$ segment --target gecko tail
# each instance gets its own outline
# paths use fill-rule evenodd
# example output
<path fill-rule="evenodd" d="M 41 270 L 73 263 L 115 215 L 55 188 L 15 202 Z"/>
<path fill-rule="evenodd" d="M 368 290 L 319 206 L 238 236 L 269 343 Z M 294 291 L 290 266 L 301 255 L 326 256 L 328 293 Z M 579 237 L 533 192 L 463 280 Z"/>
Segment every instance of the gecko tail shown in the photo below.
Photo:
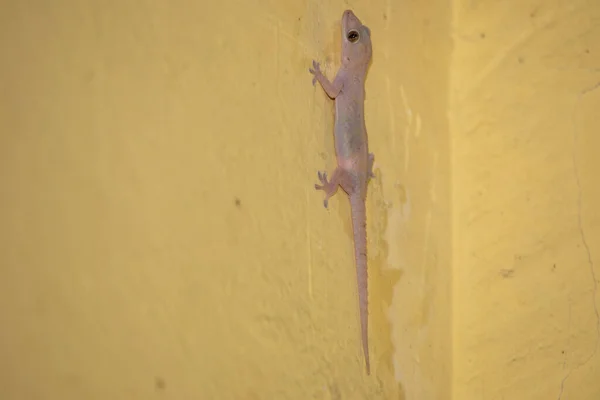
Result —
<path fill-rule="evenodd" d="M 357 193 L 350 196 L 350 201 L 352 218 L 354 242 L 358 294 L 359 302 L 361 333 L 362 344 L 367 375 L 370 375 L 370 362 L 368 342 L 368 282 L 367 259 L 366 217 L 366 212 L 365 197 Z"/>

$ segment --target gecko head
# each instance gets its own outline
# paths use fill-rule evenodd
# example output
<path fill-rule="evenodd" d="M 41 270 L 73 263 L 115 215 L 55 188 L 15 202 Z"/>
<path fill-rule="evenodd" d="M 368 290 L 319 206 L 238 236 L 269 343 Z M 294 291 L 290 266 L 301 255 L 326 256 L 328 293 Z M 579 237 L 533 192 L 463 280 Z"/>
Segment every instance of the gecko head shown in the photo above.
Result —
<path fill-rule="evenodd" d="M 372 54 L 371 41 L 370 37 L 371 33 L 368 27 L 362 24 L 361 22 L 351 10 L 345 10 L 342 16 L 342 63 L 348 65 L 366 65 L 370 60 Z"/>

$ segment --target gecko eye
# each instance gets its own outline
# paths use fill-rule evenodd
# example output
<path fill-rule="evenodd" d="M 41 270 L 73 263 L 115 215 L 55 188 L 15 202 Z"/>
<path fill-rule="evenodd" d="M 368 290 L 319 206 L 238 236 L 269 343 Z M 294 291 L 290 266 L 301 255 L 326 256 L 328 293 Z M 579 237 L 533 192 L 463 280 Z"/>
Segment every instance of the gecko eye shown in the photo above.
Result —
<path fill-rule="evenodd" d="M 358 41 L 359 37 L 359 33 L 355 30 L 350 30 L 347 35 L 347 39 L 352 43 L 354 43 Z"/>

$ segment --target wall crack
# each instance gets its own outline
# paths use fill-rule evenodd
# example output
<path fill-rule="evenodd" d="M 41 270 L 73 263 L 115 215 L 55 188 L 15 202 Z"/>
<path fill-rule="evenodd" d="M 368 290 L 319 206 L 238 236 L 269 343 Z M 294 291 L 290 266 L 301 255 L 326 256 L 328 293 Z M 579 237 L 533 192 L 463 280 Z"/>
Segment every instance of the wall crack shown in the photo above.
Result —
<path fill-rule="evenodd" d="M 600 88 L 600 81 L 596 84 L 581 91 L 578 96 L 572 114 L 572 136 L 573 144 L 572 157 L 574 174 L 578 192 L 577 201 L 577 219 L 579 234 L 587 256 L 587 262 L 593 282 L 592 300 L 596 319 L 596 338 L 594 347 L 591 353 L 585 360 L 569 370 L 561 381 L 558 400 L 561 400 L 566 382 L 572 373 L 583 367 L 594 358 L 597 352 L 600 341 L 600 314 L 596 300 L 598 289 L 598 282 L 592 255 L 584 230 L 582 218 L 582 211 L 583 193 L 580 179 L 578 158 L 577 154 L 578 132 L 575 120 L 575 116 L 579 105 L 584 96 Z"/>

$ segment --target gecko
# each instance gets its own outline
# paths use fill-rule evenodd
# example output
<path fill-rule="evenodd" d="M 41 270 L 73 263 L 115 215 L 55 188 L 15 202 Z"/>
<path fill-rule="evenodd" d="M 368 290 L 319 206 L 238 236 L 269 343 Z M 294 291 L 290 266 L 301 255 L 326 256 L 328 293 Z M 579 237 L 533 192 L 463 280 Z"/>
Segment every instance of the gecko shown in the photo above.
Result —
<path fill-rule="evenodd" d="M 345 10 L 342 15 L 341 26 L 342 40 L 341 65 L 333 81 L 329 81 L 320 70 L 320 64 L 313 60 L 313 66 L 308 71 L 313 75 L 312 86 L 318 81 L 329 98 L 335 101 L 335 116 L 334 137 L 337 166 L 328 181 L 327 172 L 318 172 L 319 184 L 315 184 L 315 189 L 325 191 L 325 197 L 323 204 L 327 209 L 329 198 L 336 194 L 339 186 L 348 195 L 351 208 L 359 306 L 362 345 L 367 375 L 370 375 L 370 366 L 368 342 L 368 284 L 367 261 L 366 216 L 366 203 L 367 186 L 373 175 L 374 153 L 369 153 L 366 126 L 364 116 L 365 81 L 368 67 L 372 55 L 371 32 L 351 10 Z"/>

